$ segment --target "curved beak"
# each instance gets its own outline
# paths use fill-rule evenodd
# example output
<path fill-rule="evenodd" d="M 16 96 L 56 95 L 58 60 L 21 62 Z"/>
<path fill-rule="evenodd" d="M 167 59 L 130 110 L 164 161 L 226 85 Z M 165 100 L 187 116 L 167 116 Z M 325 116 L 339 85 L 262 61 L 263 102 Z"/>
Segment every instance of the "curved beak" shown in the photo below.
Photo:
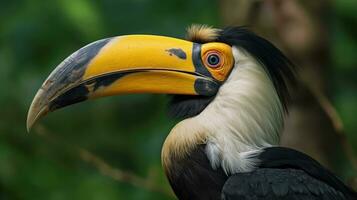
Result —
<path fill-rule="evenodd" d="M 60 64 L 56 68 L 49 76 L 38 91 L 29 109 L 27 121 L 27 129 L 30 130 L 34 123 L 49 112 L 76 103 L 89 99 L 120 94 L 141 93 L 161 93 L 170 94 L 201 95 L 210 96 L 216 94 L 220 84 L 203 65 L 201 59 L 201 45 L 187 41 L 168 37 L 144 35 L 129 35 L 100 40 L 86 46 L 71 55 Z"/>

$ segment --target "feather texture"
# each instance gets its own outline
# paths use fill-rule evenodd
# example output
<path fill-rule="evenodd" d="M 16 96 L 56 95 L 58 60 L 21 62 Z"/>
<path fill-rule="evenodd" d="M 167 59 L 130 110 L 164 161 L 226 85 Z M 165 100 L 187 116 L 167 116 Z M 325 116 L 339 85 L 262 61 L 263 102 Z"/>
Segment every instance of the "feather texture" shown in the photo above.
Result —
<path fill-rule="evenodd" d="M 203 43 L 212 42 L 216 40 L 220 31 L 222 30 L 214 28 L 206 25 L 202 25 L 194 24 L 187 28 L 187 32 L 186 39 L 193 42 L 199 43 Z"/>

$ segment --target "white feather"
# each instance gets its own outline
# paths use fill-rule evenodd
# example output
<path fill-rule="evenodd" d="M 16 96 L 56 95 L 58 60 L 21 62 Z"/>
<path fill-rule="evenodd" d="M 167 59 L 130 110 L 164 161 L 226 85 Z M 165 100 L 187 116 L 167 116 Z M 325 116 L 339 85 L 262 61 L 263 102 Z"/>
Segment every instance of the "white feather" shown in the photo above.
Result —
<path fill-rule="evenodd" d="M 206 137 L 206 153 L 210 161 L 213 168 L 221 167 L 228 174 L 233 174 L 239 172 L 247 172 L 253 170 L 259 160 L 253 158 L 252 154 L 258 154 L 263 148 L 279 144 L 279 134 L 283 126 L 283 117 L 284 113 L 283 108 L 273 84 L 263 66 L 244 50 L 233 47 L 233 53 L 235 60 L 235 65 L 229 77 L 219 90 L 214 100 L 198 115 L 192 118 L 183 121 L 179 124 L 184 127 L 186 122 L 191 127 L 193 123 L 196 131 L 205 133 Z"/>

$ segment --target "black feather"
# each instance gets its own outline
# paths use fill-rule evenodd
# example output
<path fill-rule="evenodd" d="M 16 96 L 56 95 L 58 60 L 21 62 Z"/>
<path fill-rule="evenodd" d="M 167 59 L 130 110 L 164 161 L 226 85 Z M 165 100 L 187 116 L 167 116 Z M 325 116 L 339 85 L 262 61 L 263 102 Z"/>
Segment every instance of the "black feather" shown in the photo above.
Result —
<path fill-rule="evenodd" d="M 341 192 L 347 196 L 349 196 L 357 198 L 357 193 L 347 186 L 337 177 L 332 173 L 319 164 L 319 163 L 307 155 L 298 151 L 289 148 L 281 147 L 272 147 L 270 148 L 266 148 L 258 157 L 261 163 L 259 166 L 261 168 L 268 168 L 291 169 L 299 169 L 305 171 L 305 173 L 317 180 L 319 180 Z M 320 193 L 317 190 L 316 192 L 314 185 L 304 184 L 309 189 L 311 193 Z M 321 188 L 316 188 L 317 189 Z"/>
<path fill-rule="evenodd" d="M 177 119 L 183 119 L 195 116 L 202 112 L 206 107 L 214 98 L 214 96 L 207 96 L 175 95 L 171 95 L 170 94 L 171 98 L 169 102 L 168 113 L 170 117 Z"/>
<path fill-rule="evenodd" d="M 217 200 L 221 195 L 221 190 L 224 184 L 228 177 L 224 172 L 222 168 L 213 169 L 208 159 L 206 154 L 205 145 L 197 145 L 187 156 L 179 159 L 175 159 L 175 161 L 169 169 L 166 169 L 167 174 L 170 184 L 179 200 Z"/>
<path fill-rule="evenodd" d="M 302 170 L 297 169 L 263 168 L 258 168 L 257 170 L 245 173 L 238 173 L 229 177 L 229 178 L 224 185 L 222 191 L 222 199 L 227 200 L 238 200 L 236 199 L 245 200 L 288 200 L 293 199 L 304 200 L 308 199 L 317 200 L 331 200 L 335 199 L 342 200 L 352 200 L 353 198 L 346 195 L 323 182 L 314 178 Z M 262 193 L 258 185 L 263 183 L 265 184 L 264 189 L 268 192 Z"/>

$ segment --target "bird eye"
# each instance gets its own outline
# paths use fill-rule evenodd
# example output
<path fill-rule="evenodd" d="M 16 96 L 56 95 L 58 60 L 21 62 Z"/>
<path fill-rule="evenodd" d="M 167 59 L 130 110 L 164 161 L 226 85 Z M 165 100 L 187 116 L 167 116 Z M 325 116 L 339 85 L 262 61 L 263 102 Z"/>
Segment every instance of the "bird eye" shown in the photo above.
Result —
<path fill-rule="evenodd" d="M 206 54 L 205 59 L 205 63 L 206 63 L 208 67 L 215 68 L 219 68 L 217 67 L 221 66 L 221 55 L 220 57 L 219 53 L 215 52 L 210 52 Z"/>

